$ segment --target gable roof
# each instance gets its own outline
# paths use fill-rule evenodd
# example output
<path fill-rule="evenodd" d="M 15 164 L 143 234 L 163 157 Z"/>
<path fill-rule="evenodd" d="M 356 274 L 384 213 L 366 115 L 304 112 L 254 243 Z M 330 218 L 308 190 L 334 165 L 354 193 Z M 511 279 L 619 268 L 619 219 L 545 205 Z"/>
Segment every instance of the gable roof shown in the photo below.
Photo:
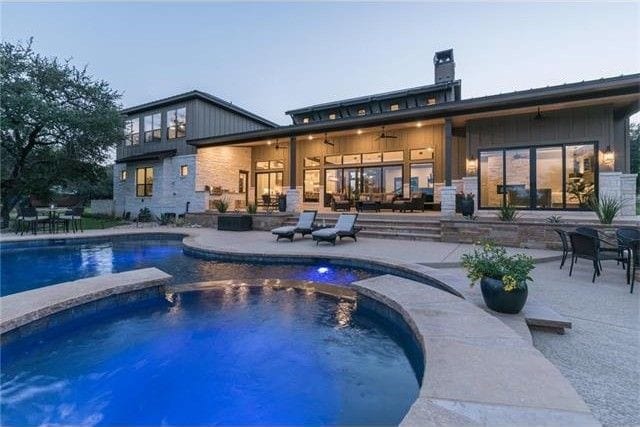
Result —
<path fill-rule="evenodd" d="M 257 115 L 251 112 L 203 91 L 195 90 L 161 99 L 123 109 L 121 113 L 128 115 L 134 114 L 171 105 L 182 102 L 194 99 L 198 99 L 235 113 L 266 126 L 271 127 L 278 127 L 276 123 Z"/>

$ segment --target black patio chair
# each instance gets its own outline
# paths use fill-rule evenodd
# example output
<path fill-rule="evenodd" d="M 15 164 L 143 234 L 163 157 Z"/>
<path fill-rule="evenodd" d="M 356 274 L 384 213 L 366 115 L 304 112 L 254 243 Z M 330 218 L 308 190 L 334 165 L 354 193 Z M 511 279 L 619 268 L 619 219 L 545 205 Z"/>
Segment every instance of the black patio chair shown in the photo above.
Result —
<path fill-rule="evenodd" d="M 624 267 L 625 258 L 619 251 L 618 245 L 601 238 L 597 229 L 589 227 L 577 227 L 575 231 L 581 234 L 591 236 L 595 238 L 597 247 L 599 254 L 599 269 L 602 270 L 602 266 L 601 261 L 606 260 L 615 260 L 619 265 L 621 261 Z"/>
<path fill-rule="evenodd" d="M 616 237 L 618 241 L 618 245 L 619 251 L 624 259 L 626 254 L 627 265 L 630 267 L 627 270 L 627 284 L 629 284 L 632 277 L 631 270 L 637 264 L 640 254 L 636 247 L 634 242 L 640 241 L 640 228 L 623 227 L 616 230 Z"/>
<path fill-rule="evenodd" d="M 640 263 L 640 239 L 635 239 L 637 240 L 632 240 L 627 243 L 630 249 L 628 253 L 628 263 L 629 267 L 627 270 L 629 276 L 630 272 L 630 286 L 630 293 L 633 293 L 634 286 L 635 282 L 636 270 Z"/>
<path fill-rule="evenodd" d="M 577 258 L 581 258 L 589 260 L 593 262 L 594 271 L 592 279 L 592 283 L 594 283 L 596 276 L 600 276 L 601 272 L 600 267 L 600 252 L 598 248 L 598 238 L 591 235 L 584 234 L 577 232 L 569 232 L 568 234 L 571 242 L 572 256 L 569 276 L 572 276 L 573 267 Z"/>
<path fill-rule="evenodd" d="M 49 218 L 40 216 L 37 211 L 35 207 L 26 207 L 18 210 L 18 219 L 16 229 L 16 235 L 19 231 L 22 236 L 25 231 L 30 232 L 37 235 L 38 226 L 42 225 L 42 231 L 45 231 L 46 227 L 49 223 Z"/>
<path fill-rule="evenodd" d="M 561 261 L 560 266 L 559 268 L 562 269 L 566 261 L 567 256 L 570 249 L 569 244 L 567 232 L 562 229 L 556 228 L 553 230 L 557 233 L 561 240 L 562 244 L 562 250 L 563 252 Z"/>

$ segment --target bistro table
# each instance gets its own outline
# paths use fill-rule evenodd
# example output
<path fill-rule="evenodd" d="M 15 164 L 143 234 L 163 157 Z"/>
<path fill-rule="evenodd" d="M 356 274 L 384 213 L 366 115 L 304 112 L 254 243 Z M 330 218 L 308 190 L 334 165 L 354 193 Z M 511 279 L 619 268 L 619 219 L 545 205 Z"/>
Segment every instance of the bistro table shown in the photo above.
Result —
<path fill-rule="evenodd" d="M 48 216 L 48 227 L 50 233 L 57 233 L 58 229 L 57 228 L 58 221 L 61 215 L 70 210 L 69 208 L 59 207 L 50 207 L 46 208 L 36 208 L 39 215 L 42 214 L 46 219 Z M 68 231 L 68 226 L 65 222 L 64 227 L 65 231 Z"/>

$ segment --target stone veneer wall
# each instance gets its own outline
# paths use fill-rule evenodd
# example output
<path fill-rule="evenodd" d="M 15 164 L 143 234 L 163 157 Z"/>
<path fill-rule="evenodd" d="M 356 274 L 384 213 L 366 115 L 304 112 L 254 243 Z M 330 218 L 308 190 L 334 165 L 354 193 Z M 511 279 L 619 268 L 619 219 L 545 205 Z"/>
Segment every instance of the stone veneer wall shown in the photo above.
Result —
<path fill-rule="evenodd" d="M 443 242 L 467 243 L 474 244 L 485 240 L 489 240 L 501 245 L 515 247 L 545 249 L 562 249 L 561 240 L 553 228 L 560 228 L 571 232 L 577 227 L 583 225 L 598 229 L 604 235 L 606 239 L 615 242 L 615 230 L 622 225 L 604 225 L 588 222 L 578 224 L 574 222 L 570 223 L 551 224 L 529 221 L 519 221 L 512 223 L 485 220 L 473 221 L 458 219 L 441 219 L 441 234 Z M 638 223 L 631 223 L 624 226 L 638 226 Z"/>
<path fill-rule="evenodd" d="M 196 161 L 196 155 L 187 155 L 166 158 L 160 161 L 131 163 L 132 164 L 114 164 L 114 207 L 116 216 L 120 216 L 125 212 L 130 212 L 132 218 L 136 218 L 140 209 L 147 207 L 154 215 L 158 216 L 167 212 L 181 214 L 185 212 L 187 202 L 189 202 L 189 211 L 202 212 L 205 208 L 205 203 L 208 195 L 202 191 L 195 191 Z M 154 178 L 153 183 L 153 195 L 149 197 L 136 197 L 136 169 L 141 167 L 153 167 Z M 180 168 L 184 165 L 188 166 L 188 176 L 180 176 Z M 127 169 L 127 180 L 120 181 L 121 171 Z"/>
<path fill-rule="evenodd" d="M 263 213 L 259 213 L 252 215 L 252 230 L 269 231 L 283 225 L 291 215 L 284 213 L 273 213 L 269 214 Z M 193 224 L 208 228 L 217 228 L 218 217 L 222 215 L 234 215 L 232 214 L 222 214 L 210 212 L 204 213 L 190 213 L 186 215 L 185 220 L 186 224 Z"/>
<path fill-rule="evenodd" d="M 250 147 L 204 147 L 197 150 L 197 171 L 195 185 L 197 190 L 204 190 L 205 185 L 212 187 L 220 187 L 224 190 L 229 190 L 228 198 L 234 199 L 238 196 L 239 186 L 239 170 L 251 172 L 252 168 L 252 152 Z M 252 191 L 249 195 L 249 201 L 254 199 Z M 253 180 L 250 173 L 249 181 Z"/>

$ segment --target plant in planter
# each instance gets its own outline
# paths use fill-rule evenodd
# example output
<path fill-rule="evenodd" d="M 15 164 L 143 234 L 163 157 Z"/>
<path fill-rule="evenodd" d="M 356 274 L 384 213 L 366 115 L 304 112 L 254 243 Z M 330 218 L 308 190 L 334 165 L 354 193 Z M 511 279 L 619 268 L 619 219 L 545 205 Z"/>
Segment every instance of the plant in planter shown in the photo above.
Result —
<path fill-rule="evenodd" d="M 251 215 L 252 215 L 256 214 L 258 209 L 257 204 L 253 203 L 248 203 L 246 209 L 247 213 Z"/>
<path fill-rule="evenodd" d="M 480 280 L 482 294 L 486 305 L 491 309 L 498 312 L 513 314 L 519 313 L 525 305 L 528 293 L 527 281 L 532 279 L 528 275 L 534 267 L 533 258 L 523 254 L 509 256 L 504 248 L 489 242 L 482 245 L 482 249 L 476 249 L 471 253 L 462 255 L 462 265 L 468 271 L 467 275 L 473 284 Z"/>
<path fill-rule="evenodd" d="M 138 222 L 150 222 L 154 220 L 154 218 L 149 208 L 148 207 L 144 207 L 139 210 L 138 216 L 137 218 Z"/>
<path fill-rule="evenodd" d="M 545 222 L 551 224 L 560 224 L 562 221 L 562 217 L 558 215 L 551 215 L 545 219 Z"/>
<path fill-rule="evenodd" d="M 223 198 L 216 200 L 213 202 L 214 206 L 218 211 L 218 212 L 223 213 L 227 212 L 227 211 L 229 207 L 229 202 L 227 198 L 223 196 Z"/>
<path fill-rule="evenodd" d="M 609 195 L 604 195 L 599 199 L 594 196 L 591 197 L 589 201 L 589 206 L 596 214 L 602 224 L 611 224 L 622 208 L 622 203 L 616 198 Z"/>
<path fill-rule="evenodd" d="M 464 217 L 473 217 L 475 209 L 474 206 L 474 193 L 467 193 L 462 195 L 461 202 L 461 212 Z"/>
<path fill-rule="evenodd" d="M 515 207 L 508 203 L 503 203 L 497 213 L 498 219 L 505 222 L 513 222 L 517 220 L 520 215 L 519 214 Z"/>

